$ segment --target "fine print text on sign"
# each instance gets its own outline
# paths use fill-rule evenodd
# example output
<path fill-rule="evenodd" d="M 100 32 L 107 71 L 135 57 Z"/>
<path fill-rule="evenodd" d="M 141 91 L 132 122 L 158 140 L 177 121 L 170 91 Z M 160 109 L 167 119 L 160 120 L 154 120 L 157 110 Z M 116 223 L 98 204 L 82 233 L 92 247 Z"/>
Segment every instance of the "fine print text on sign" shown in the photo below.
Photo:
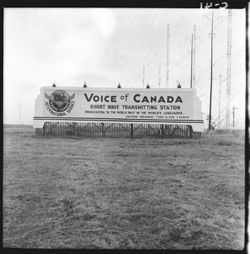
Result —
<path fill-rule="evenodd" d="M 153 93 L 149 94 L 144 92 L 139 93 L 137 92 L 129 93 L 109 94 L 97 92 L 93 93 L 84 92 L 84 103 L 86 106 L 83 114 L 94 116 L 95 115 L 99 116 L 101 115 L 105 115 L 105 117 L 124 118 L 141 119 L 139 118 L 158 119 L 177 119 L 190 118 L 189 114 L 185 114 L 185 111 L 183 107 L 183 99 L 181 95 L 160 95 L 160 93 Z"/>

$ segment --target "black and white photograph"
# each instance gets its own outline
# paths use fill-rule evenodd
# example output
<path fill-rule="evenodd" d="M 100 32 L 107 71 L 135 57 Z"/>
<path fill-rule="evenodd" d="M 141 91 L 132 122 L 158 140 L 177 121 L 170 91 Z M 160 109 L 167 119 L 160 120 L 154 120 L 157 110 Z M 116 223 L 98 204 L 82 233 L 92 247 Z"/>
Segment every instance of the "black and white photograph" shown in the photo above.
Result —
<path fill-rule="evenodd" d="M 227 1 L 201 2 L 197 8 L 145 8 L 89 7 L 3 8 L 3 233 L 3 248 L 24 249 L 101 249 L 234 250 L 243 250 L 245 246 L 245 185 L 246 92 L 246 17 L 246 8 L 229 8 Z"/>

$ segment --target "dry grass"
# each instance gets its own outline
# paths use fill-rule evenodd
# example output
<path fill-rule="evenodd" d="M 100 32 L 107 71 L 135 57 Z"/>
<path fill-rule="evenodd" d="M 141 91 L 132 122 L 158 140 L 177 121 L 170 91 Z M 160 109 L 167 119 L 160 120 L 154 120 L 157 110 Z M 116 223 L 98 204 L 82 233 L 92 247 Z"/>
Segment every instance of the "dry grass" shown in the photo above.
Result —
<path fill-rule="evenodd" d="M 199 140 L 125 139 L 105 139 L 35 138 L 31 128 L 23 126 L 22 128 L 4 128 L 4 150 L 3 233 L 3 247 L 36 248 L 174 248 L 207 248 L 242 249 L 244 240 L 244 135 L 228 133 L 211 133 Z"/>

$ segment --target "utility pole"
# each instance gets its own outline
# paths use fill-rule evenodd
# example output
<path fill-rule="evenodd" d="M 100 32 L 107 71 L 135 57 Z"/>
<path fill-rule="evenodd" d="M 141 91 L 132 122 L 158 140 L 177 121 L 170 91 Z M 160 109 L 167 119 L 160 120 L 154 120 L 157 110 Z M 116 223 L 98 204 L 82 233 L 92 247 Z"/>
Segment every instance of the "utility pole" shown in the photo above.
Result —
<path fill-rule="evenodd" d="M 193 80 L 192 87 L 195 87 L 195 61 L 196 45 L 196 27 L 194 24 L 193 31 Z"/>
<path fill-rule="evenodd" d="M 239 109 L 236 107 L 234 105 L 232 109 L 233 113 L 232 111 L 233 117 L 233 129 L 235 126 L 235 109 Z"/>
<path fill-rule="evenodd" d="M 161 66 L 159 64 L 159 79 L 158 84 L 160 89 L 161 77 Z"/>
<path fill-rule="evenodd" d="M 170 34 L 170 26 L 168 23 L 167 28 L 167 41 L 166 56 L 166 88 L 170 87 L 169 86 L 169 50 Z"/>
<path fill-rule="evenodd" d="M 212 10 L 212 14 L 211 31 L 211 65 L 210 82 L 210 95 L 209 112 L 209 130 L 213 129 L 212 128 L 211 124 L 212 114 L 211 116 L 212 112 L 212 91 L 213 75 L 213 22 L 214 14 Z"/>
<path fill-rule="evenodd" d="M 143 71 L 142 69 L 143 74 L 142 72 L 143 79 L 142 81 L 143 85 L 143 89 L 145 86 L 145 65 L 143 65 Z"/>
<path fill-rule="evenodd" d="M 193 78 L 193 35 L 192 33 L 191 47 L 191 73 L 190 84 L 190 88 L 192 88 Z"/>
<path fill-rule="evenodd" d="M 220 128 L 221 124 L 220 125 L 221 120 L 220 122 L 221 112 L 221 84 L 222 78 L 221 80 L 222 76 L 220 74 L 219 77 L 219 107 L 218 105 L 219 110 L 218 114 L 219 116 L 218 123 L 219 121 L 218 128 Z"/>
<path fill-rule="evenodd" d="M 226 129 L 229 129 L 230 127 L 230 106 L 231 88 L 231 58 L 232 40 L 232 10 L 230 9 L 228 9 L 228 21 L 227 40 L 227 72 L 226 95 Z"/>

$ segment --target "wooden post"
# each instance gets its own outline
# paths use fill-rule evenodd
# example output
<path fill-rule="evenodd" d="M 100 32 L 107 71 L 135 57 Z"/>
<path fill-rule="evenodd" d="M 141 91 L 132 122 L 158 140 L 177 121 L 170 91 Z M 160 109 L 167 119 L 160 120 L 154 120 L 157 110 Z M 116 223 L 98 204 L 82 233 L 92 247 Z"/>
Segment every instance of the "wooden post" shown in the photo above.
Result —
<path fill-rule="evenodd" d="M 105 134 L 104 123 L 101 123 L 101 127 L 102 137 L 105 137 Z"/>
<path fill-rule="evenodd" d="M 190 137 L 192 140 L 193 136 L 193 130 L 191 125 L 190 130 Z"/>
<path fill-rule="evenodd" d="M 76 132 L 76 128 L 74 127 L 76 127 L 76 123 L 73 122 L 72 125 L 73 125 L 72 128 L 72 135 L 73 135 L 77 134 L 74 132 Z"/>
<path fill-rule="evenodd" d="M 130 124 L 130 137 L 133 138 L 133 124 Z"/>
<path fill-rule="evenodd" d="M 163 123 L 161 126 L 161 132 L 162 138 L 165 136 L 164 127 Z"/>

